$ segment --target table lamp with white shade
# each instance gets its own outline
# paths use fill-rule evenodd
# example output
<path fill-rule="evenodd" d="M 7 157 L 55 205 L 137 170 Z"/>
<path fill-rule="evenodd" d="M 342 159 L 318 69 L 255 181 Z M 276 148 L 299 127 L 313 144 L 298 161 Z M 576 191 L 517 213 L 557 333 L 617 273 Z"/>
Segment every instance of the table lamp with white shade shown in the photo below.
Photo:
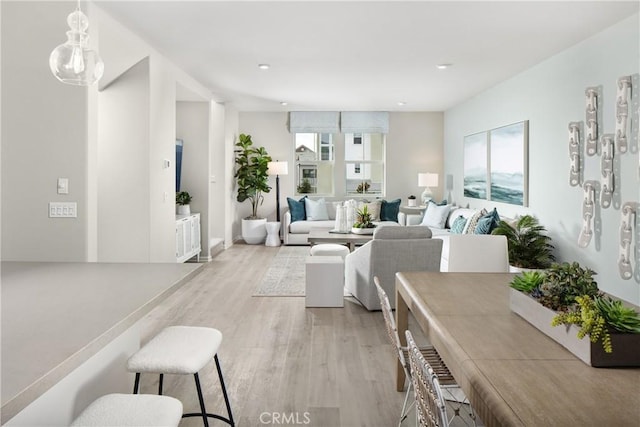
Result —
<path fill-rule="evenodd" d="M 425 206 L 432 197 L 433 193 L 432 192 L 431 187 L 438 187 L 438 173 L 419 173 L 418 178 L 418 187 L 424 187 L 425 189 L 421 196 L 421 204 Z"/>
<path fill-rule="evenodd" d="M 288 161 L 279 162 L 281 161 L 273 161 L 268 163 L 268 175 L 276 175 L 276 218 L 277 222 L 280 222 L 280 203 L 279 180 L 279 176 L 288 174 Z"/>

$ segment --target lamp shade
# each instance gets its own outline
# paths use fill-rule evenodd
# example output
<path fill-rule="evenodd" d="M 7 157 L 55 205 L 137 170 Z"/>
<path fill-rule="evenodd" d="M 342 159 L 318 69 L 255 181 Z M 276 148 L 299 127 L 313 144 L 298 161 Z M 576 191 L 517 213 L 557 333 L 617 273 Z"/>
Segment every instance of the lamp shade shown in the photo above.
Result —
<path fill-rule="evenodd" d="M 268 175 L 287 175 L 288 173 L 288 162 L 284 161 L 282 162 L 276 161 L 272 161 L 274 162 L 268 162 Z"/>
<path fill-rule="evenodd" d="M 437 173 L 419 173 L 418 176 L 418 186 L 421 187 L 437 187 L 439 182 L 438 175 Z"/>

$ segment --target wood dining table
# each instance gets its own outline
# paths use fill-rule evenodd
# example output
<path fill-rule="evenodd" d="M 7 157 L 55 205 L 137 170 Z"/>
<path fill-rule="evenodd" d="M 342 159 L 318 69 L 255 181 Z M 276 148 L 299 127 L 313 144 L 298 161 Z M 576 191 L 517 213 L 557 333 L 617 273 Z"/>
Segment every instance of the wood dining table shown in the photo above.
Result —
<path fill-rule="evenodd" d="M 514 275 L 509 273 L 463 273 L 403 272 L 396 275 L 396 321 L 402 344 L 406 345 L 404 334 L 409 325 L 409 311 L 414 315 L 417 324 L 437 350 L 486 426 L 640 426 L 640 368 L 594 368 L 586 364 L 509 309 L 509 283 Z M 405 373 L 398 363 L 397 370 L 397 390 L 403 390 L 405 383 Z"/>

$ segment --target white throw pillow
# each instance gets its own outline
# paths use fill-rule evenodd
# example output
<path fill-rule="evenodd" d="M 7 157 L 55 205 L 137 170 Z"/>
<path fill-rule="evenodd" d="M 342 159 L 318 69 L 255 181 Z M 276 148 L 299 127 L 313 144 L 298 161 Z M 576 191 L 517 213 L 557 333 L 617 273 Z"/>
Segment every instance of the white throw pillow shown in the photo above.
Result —
<path fill-rule="evenodd" d="M 305 202 L 306 218 L 309 221 L 313 221 L 328 220 L 329 218 L 327 209 L 325 199 L 323 198 L 316 200 L 312 200 L 308 198 L 305 198 Z"/>
<path fill-rule="evenodd" d="M 445 205 L 439 206 L 433 203 L 429 203 L 421 224 L 429 227 L 441 229 L 445 229 L 445 223 L 451 209 L 451 205 Z"/>

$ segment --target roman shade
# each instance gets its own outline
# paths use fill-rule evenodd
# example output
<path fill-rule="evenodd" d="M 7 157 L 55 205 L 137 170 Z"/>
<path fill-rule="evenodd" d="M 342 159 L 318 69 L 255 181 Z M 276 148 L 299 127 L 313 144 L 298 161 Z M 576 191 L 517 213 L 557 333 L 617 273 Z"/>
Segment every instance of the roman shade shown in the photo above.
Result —
<path fill-rule="evenodd" d="M 388 133 L 389 129 L 389 112 L 357 112 L 341 112 L 341 131 L 344 133 Z"/>
<path fill-rule="evenodd" d="M 289 133 L 340 133 L 339 124 L 340 112 L 326 112 L 293 111 L 289 113 Z"/>

